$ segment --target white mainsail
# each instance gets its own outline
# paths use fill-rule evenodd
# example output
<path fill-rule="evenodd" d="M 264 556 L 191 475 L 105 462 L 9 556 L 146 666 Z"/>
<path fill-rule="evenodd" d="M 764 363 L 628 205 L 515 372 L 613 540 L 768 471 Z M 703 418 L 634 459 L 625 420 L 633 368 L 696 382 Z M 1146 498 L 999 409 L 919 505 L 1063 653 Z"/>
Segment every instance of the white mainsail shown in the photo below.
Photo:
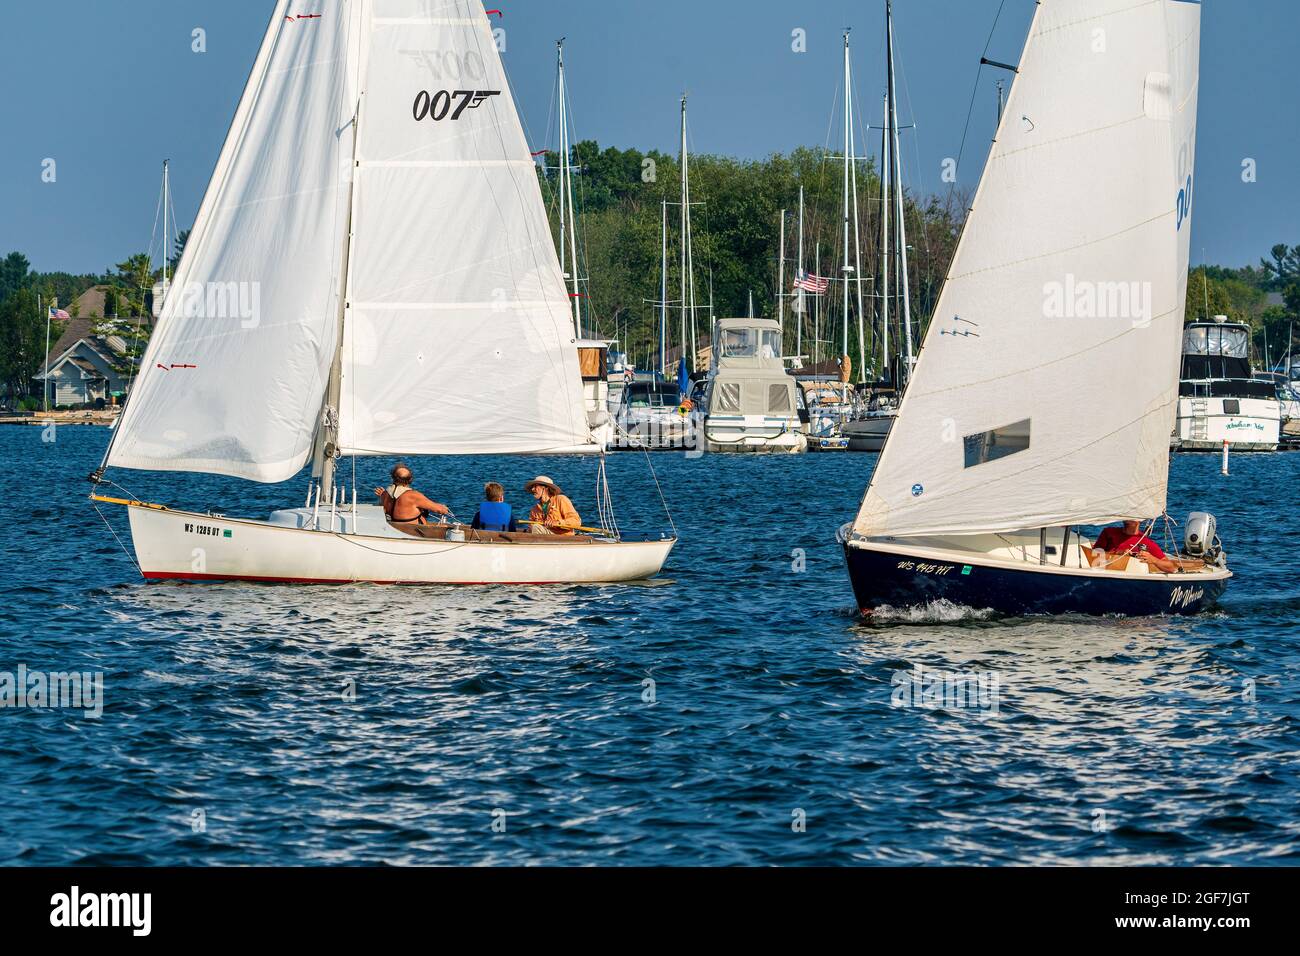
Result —
<path fill-rule="evenodd" d="M 107 465 L 130 468 L 220 473 L 265 482 L 283 481 L 299 471 L 310 452 L 336 342 L 355 103 L 358 11 L 351 4 L 332 8 L 317 18 L 297 18 L 298 5 L 281 0 L 269 25 L 107 458 Z"/>
<path fill-rule="evenodd" d="M 488 454 L 595 450 L 585 417 L 568 300 L 532 162 L 486 14 L 479 0 L 342 0 L 309 14 L 282 0 L 270 24 L 109 456 L 108 466 L 219 473 L 265 482 L 286 481 L 306 463 L 322 420 L 330 369 L 339 346 L 340 293 L 347 289 L 342 327 L 338 446 L 344 454 Z"/>
<path fill-rule="evenodd" d="M 451 454 L 540 453 L 595 448 L 586 422 L 569 296 L 555 250 L 536 173 L 489 22 L 479 0 L 374 0 L 369 26 L 365 90 L 362 101 L 348 310 L 344 324 L 340 445 L 344 454 Z"/>
<path fill-rule="evenodd" d="M 989 533 L 1157 516 L 1165 509 L 1169 435 L 1174 421 L 1190 237 L 1199 45 L 1199 4 L 1183 0 L 1044 0 L 1038 7 L 1001 125 L 926 339 L 923 353 L 853 528 L 866 537 Z"/>

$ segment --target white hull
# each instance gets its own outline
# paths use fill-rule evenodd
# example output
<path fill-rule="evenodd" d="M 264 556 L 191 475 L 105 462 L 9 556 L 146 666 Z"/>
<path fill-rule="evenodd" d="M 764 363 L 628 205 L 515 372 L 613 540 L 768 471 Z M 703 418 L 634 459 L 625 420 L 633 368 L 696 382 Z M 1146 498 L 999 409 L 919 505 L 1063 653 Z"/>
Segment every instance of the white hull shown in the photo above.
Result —
<path fill-rule="evenodd" d="M 1276 451 L 1281 429 L 1281 405 L 1276 399 L 1197 397 L 1184 396 L 1179 399 L 1175 439 L 1178 448 L 1183 451 L 1219 451 L 1226 440 L 1233 451 Z"/>
<path fill-rule="evenodd" d="M 388 528 L 389 534 L 358 534 L 311 530 L 259 521 L 211 516 L 133 504 L 128 507 L 133 543 L 142 574 L 148 579 L 237 580 L 289 583 L 475 584 L 602 583 L 648 579 L 660 571 L 676 539 L 625 542 L 532 538 L 490 542 L 460 542 L 414 538 Z M 322 516 L 321 528 L 330 528 L 329 514 Z"/>
<path fill-rule="evenodd" d="M 705 450 L 714 453 L 804 453 L 807 449 L 808 438 L 801 430 L 801 423 L 795 418 L 788 419 L 765 416 L 738 416 L 708 415 L 704 422 Z"/>

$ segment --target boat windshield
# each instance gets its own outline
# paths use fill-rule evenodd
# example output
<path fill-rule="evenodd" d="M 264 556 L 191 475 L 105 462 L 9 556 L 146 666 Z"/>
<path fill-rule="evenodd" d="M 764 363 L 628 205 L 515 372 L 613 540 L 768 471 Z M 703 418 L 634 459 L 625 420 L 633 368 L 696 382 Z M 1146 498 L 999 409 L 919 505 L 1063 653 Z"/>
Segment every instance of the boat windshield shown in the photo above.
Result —
<path fill-rule="evenodd" d="M 679 403 L 679 394 L 675 386 L 663 384 L 638 384 L 630 385 L 628 393 L 628 400 L 631 407 L 646 408 L 676 407 Z"/>
<path fill-rule="evenodd" d="M 778 358 L 781 353 L 781 336 L 779 331 L 749 328 L 729 329 L 722 332 L 721 341 L 721 354 L 723 358 L 738 357 Z"/>
<path fill-rule="evenodd" d="M 1244 359 L 1248 358 L 1249 338 L 1247 329 L 1235 326 L 1202 326 L 1184 329 L 1184 355 L 1212 355 Z"/>

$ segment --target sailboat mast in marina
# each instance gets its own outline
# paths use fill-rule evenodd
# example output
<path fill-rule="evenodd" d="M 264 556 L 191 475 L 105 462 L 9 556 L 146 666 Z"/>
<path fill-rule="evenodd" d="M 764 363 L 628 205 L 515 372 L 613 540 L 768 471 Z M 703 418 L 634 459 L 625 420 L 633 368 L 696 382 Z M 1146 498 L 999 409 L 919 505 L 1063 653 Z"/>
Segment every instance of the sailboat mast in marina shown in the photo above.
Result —
<path fill-rule="evenodd" d="M 576 237 L 576 214 L 573 198 L 572 175 L 567 108 L 567 95 L 563 51 L 564 38 L 556 42 L 560 151 L 560 196 L 559 219 L 560 257 L 561 267 L 567 269 L 566 276 L 570 284 L 570 296 L 573 310 L 575 334 L 578 339 L 584 339 L 581 314 L 581 295 L 579 291 L 578 251 Z M 569 258 L 566 264 L 566 248 Z"/>
<path fill-rule="evenodd" d="M 96 495 L 95 500 L 126 505 L 138 564 L 145 577 L 316 582 L 446 583 L 612 581 L 644 578 L 659 571 L 674 542 L 668 535 L 632 540 L 609 527 L 570 537 L 483 532 L 454 526 L 394 524 L 339 483 L 339 461 L 371 456 L 600 454 L 585 413 L 575 336 L 582 322 L 552 238 L 535 169 L 487 16 L 478 0 L 359 0 L 337 3 L 319 17 L 295 18 L 289 0 L 281 0 L 272 17 L 135 384 L 96 479 L 112 468 L 217 474 L 271 484 L 286 482 L 312 463 L 305 506 L 276 511 L 268 519 L 239 519 Z M 458 80 L 446 80 L 446 64 L 454 57 Z"/>
<path fill-rule="evenodd" d="M 1198 86 L 1200 5 L 1182 0 L 1110 4 L 1104 10 L 1091 0 L 1044 0 L 1038 5 L 991 152 L 914 370 L 856 519 L 839 533 L 859 609 L 867 612 L 943 602 L 1012 614 L 1065 613 L 1146 615 L 1195 613 L 1213 604 L 1230 579 L 1212 515 L 1196 511 L 1187 521 L 1181 546 L 1161 560 L 1143 544 L 1166 514 L 1170 432 L 1174 423 L 1190 244 Z M 1122 520 L 1129 543 L 1107 552 L 1085 530 Z M 1098 373 L 1130 365 L 1140 355 L 1143 371 L 1113 388 L 1096 388 Z M 1100 30 L 1113 39 L 1108 53 L 1095 53 L 1091 40 Z"/>

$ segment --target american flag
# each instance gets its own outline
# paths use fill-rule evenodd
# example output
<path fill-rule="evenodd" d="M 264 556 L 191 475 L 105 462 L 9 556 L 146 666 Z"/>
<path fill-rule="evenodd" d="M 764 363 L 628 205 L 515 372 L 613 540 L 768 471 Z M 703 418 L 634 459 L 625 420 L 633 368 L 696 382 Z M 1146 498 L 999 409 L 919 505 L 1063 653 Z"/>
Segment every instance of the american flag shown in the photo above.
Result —
<path fill-rule="evenodd" d="M 50 306 L 49 311 L 49 318 L 54 320 L 69 319 L 70 317 L 69 313 L 62 309 L 58 309 L 54 306 Z"/>
<path fill-rule="evenodd" d="M 817 294 L 823 294 L 828 290 L 830 279 L 810 274 L 800 268 L 796 275 L 794 286 L 796 290 L 800 289 Z"/>

